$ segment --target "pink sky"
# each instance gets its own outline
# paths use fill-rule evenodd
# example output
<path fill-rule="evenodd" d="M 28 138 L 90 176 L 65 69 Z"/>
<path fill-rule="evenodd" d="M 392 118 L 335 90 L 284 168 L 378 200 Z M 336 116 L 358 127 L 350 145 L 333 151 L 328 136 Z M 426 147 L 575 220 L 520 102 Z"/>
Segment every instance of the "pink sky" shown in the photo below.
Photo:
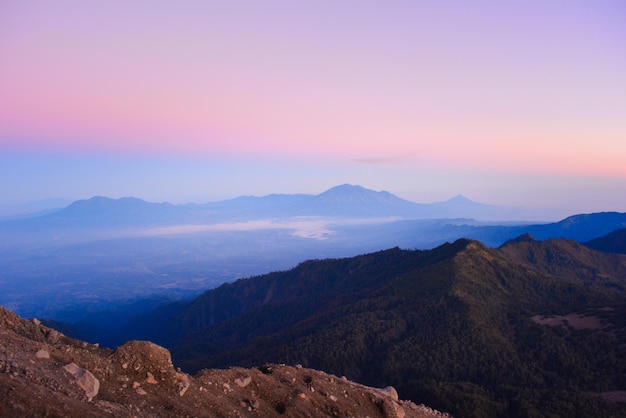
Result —
<path fill-rule="evenodd" d="M 277 183 L 278 192 L 316 191 L 347 181 L 403 193 L 405 197 L 424 202 L 463 192 L 488 201 L 514 192 L 503 192 L 499 179 L 529 179 L 518 184 L 520 194 L 553 183 L 558 190 L 573 189 L 588 177 L 595 191 L 605 178 L 613 194 L 626 191 L 626 5 L 621 1 L 490 2 L 322 1 L 308 3 L 284 1 L 254 2 L 89 2 L 77 1 L 37 2 L 25 0 L 0 2 L 0 150 L 28 161 L 29 155 L 44 154 L 53 159 L 61 155 L 113 155 L 137 158 L 202 158 L 232 162 L 235 171 L 250 158 L 267 162 L 267 170 L 260 166 L 254 182 L 272 181 L 280 161 L 299 160 L 313 172 L 315 166 L 335 169 L 336 181 L 325 175 L 318 183 L 287 164 L 282 172 L 295 183 Z M 428 194 L 429 185 L 409 183 L 411 177 L 428 175 L 441 192 Z M 239 182 L 231 187 L 232 194 L 255 192 Z M 481 188 L 464 186 L 472 176 L 478 182 L 487 182 Z M 88 194 L 87 185 L 76 186 L 76 195 Z M 614 209 L 626 210 L 622 199 Z"/>

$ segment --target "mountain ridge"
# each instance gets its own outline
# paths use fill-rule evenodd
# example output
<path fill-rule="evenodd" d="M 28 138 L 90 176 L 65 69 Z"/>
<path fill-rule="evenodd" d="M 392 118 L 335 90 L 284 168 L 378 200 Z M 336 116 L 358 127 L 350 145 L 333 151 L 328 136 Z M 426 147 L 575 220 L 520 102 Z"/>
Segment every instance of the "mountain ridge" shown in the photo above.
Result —
<path fill-rule="evenodd" d="M 238 211 L 238 216 L 344 216 L 398 216 L 416 219 L 425 219 L 447 217 L 476 217 L 480 219 L 507 220 L 525 220 L 524 213 L 535 219 L 536 213 L 518 207 L 498 206 L 480 203 L 459 195 L 445 201 L 430 203 L 418 203 L 403 199 L 387 191 L 374 191 L 358 185 L 344 184 L 332 187 L 316 195 L 306 194 L 273 194 L 262 196 L 241 196 L 226 200 L 199 204 L 193 203 L 174 205 L 167 202 L 155 203 L 132 197 L 125 197 L 116 199 L 100 196 L 79 200 L 44 217 L 48 219 L 57 219 L 64 215 L 76 217 L 82 213 L 95 212 L 107 215 L 112 211 L 117 212 L 124 210 L 137 214 L 149 215 L 144 221 L 166 220 L 176 215 L 182 220 L 194 222 L 202 219 L 207 220 L 213 217 L 220 219 L 233 219 L 227 212 L 231 210 Z M 155 210 L 156 214 L 147 213 L 149 208 Z M 110 220 L 106 216 L 100 220 L 106 222 Z M 260 212 L 255 215 L 255 210 Z"/>
<path fill-rule="evenodd" d="M 289 271 L 240 280 L 205 293 L 172 316 L 170 328 L 179 332 L 170 343 L 174 358 L 185 368 L 192 371 L 197 364 L 213 367 L 227 364 L 244 366 L 261 358 L 324 369 L 375 386 L 383 380 L 391 382 L 408 399 L 426 399 L 428 404 L 460 416 L 509 416 L 521 413 L 561 416 L 593 416 L 592 410 L 615 411 L 615 407 L 598 400 L 607 389 L 620 390 L 624 384 L 620 370 L 626 370 L 626 362 L 619 359 L 620 341 L 626 342 L 626 329 L 619 319 L 626 310 L 624 298 L 626 256 L 599 253 L 568 240 L 532 241 L 527 237 L 494 250 L 474 240 L 462 239 L 431 250 L 402 250 L 397 248 L 345 259 L 308 261 Z M 540 323 L 552 315 L 575 318 L 602 319 L 616 337 L 608 340 L 603 328 L 580 328 L 576 333 Z M 555 259 L 547 249 L 558 249 L 560 269 L 546 267 L 542 260 Z M 146 319 L 160 325 L 161 331 L 167 333 L 167 321 L 157 315 Z M 570 385 L 569 392 L 547 402 L 564 385 Z M 587 271 L 579 272 L 582 263 L 575 260 L 582 254 Z M 601 359 L 613 355 L 609 370 Z M 533 265 L 529 254 L 542 254 Z M 590 346 L 600 358 L 589 355 Z"/>
<path fill-rule="evenodd" d="M 616 230 L 604 236 L 599 237 L 589 241 L 585 242 L 585 245 L 596 250 L 600 251 L 624 254 L 626 254 L 626 229 L 622 229 Z"/>

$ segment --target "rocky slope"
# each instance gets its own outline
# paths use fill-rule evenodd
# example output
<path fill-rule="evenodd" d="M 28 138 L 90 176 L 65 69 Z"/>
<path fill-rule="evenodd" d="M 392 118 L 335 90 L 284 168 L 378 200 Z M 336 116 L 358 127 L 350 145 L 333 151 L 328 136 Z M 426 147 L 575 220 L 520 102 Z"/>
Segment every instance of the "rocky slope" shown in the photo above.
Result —
<path fill-rule="evenodd" d="M 299 417 L 444 417 L 448 415 L 411 402 L 398 400 L 397 393 L 392 387 L 381 389 L 370 388 L 329 374 L 299 366 L 267 365 L 256 368 L 233 368 L 222 370 L 203 370 L 192 377 L 174 367 L 167 349 L 146 341 L 131 341 L 114 350 L 102 349 L 95 345 L 69 338 L 55 330 L 44 326 L 36 319 L 26 320 L 0 307 L 0 416 L 61 417 L 268 417 L 276 416 Z"/>

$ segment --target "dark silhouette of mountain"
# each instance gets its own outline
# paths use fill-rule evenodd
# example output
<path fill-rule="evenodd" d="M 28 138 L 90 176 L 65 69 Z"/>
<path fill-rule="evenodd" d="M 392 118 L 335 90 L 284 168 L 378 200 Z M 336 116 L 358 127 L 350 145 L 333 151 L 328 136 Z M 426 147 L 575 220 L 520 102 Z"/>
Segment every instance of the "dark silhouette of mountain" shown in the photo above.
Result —
<path fill-rule="evenodd" d="M 615 253 L 626 254 L 626 229 L 619 229 L 621 230 L 614 231 L 607 235 L 585 242 L 585 245 L 591 248 L 599 251 Z"/>
<path fill-rule="evenodd" d="M 171 305 L 135 321 L 133 331 L 171 347 L 174 359 L 190 372 L 202 367 L 246 366 L 265 361 L 306 365 L 375 386 L 384 381 L 394 385 L 403 397 L 425 403 L 458 416 L 626 416 L 625 408 L 602 400 L 625 387 L 626 304 L 624 300 L 626 256 L 600 253 L 568 240 L 536 241 L 529 234 L 493 250 L 476 241 L 464 239 L 426 251 L 392 249 L 350 258 L 304 262 L 292 270 L 237 281 L 207 292 L 190 302 Z"/>

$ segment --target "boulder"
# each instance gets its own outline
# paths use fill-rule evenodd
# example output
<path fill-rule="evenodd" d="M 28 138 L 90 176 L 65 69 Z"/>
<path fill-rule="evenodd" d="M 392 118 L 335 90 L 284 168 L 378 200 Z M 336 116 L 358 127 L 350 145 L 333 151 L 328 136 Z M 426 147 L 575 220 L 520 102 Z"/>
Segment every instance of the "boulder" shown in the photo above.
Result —
<path fill-rule="evenodd" d="M 86 396 L 89 403 L 97 395 L 99 391 L 100 383 L 98 379 L 89 371 L 80 367 L 74 363 L 70 363 L 66 365 L 65 364 L 64 369 L 75 377 L 77 385 L 84 390 Z"/>

